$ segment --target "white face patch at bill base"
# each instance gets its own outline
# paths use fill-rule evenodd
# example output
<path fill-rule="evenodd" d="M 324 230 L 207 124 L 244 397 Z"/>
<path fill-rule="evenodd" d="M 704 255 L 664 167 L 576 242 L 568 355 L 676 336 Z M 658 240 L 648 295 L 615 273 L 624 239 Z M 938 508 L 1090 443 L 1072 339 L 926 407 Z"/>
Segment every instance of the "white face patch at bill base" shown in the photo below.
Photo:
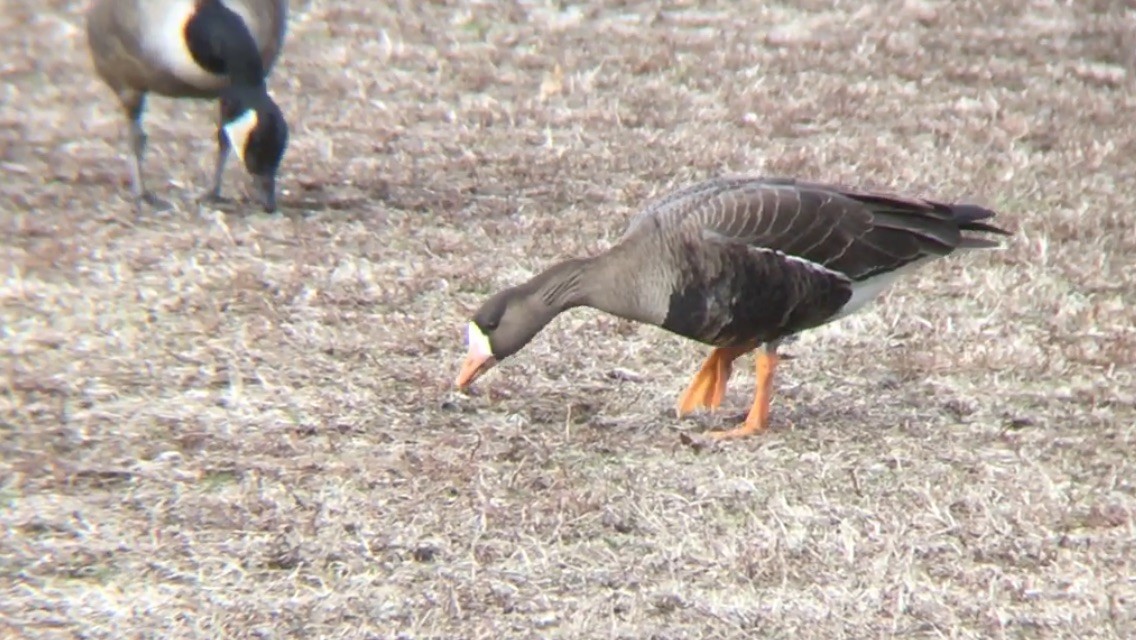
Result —
<path fill-rule="evenodd" d="M 492 351 L 489 339 L 480 329 L 475 322 L 470 322 L 468 326 L 468 337 L 469 355 L 484 358 L 492 358 Z"/>
<path fill-rule="evenodd" d="M 232 146 L 243 164 L 245 149 L 252 132 L 256 127 L 258 123 L 258 115 L 255 109 L 248 109 L 236 119 L 224 125 L 223 129 Z"/>

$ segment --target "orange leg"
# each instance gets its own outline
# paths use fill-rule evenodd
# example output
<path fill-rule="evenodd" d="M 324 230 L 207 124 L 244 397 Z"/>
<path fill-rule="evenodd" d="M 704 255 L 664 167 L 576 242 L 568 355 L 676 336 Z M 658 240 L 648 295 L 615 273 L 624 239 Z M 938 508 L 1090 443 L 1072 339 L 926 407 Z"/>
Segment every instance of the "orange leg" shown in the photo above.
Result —
<path fill-rule="evenodd" d="M 762 348 L 756 355 L 756 388 L 755 395 L 751 409 L 744 423 L 740 426 L 727 431 L 707 432 L 706 436 L 719 440 L 740 438 L 762 432 L 767 428 L 768 424 L 774 377 L 775 370 L 780 358 L 776 353 Z"/>
<path fill-rule="evenodd" d="M 748 352 L 752 348 L 736 347 L 725 347 L 714 349 L 704 362 L 685 391 L 679 398 L 676 409 L 678 418 L 702 406 L 712 410 L 718 408 L 723 400 L 729 378 L 732 372 L 732 361 Z"/>

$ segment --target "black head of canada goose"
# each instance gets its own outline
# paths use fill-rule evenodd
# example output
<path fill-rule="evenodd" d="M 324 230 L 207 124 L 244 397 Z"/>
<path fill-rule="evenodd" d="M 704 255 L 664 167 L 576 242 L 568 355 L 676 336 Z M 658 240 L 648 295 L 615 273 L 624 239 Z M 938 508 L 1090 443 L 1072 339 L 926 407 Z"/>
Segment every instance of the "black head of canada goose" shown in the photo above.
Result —
<path fill-rule="evenodd" d="M 683 188 L 646 207 L 632 219 L 620 242 L 597 256 L 559 262 L 526 282 L 492 295 L 474 314 L 468 326 L 468 352 L 455 384 L 463 389 L 498 362 L 520 350 L 559 313 L 579 305 L 595 308 L 624 318 L 649 324 L 715 347 L 678 401 L 679 417 L 699 407 L 717 408 L 723 398 L 734 360 L 757 348 L 757 389 L 746 423 L 732 430 L 710 434 L 721 439 L 758 433 L 767 427 L 778 345 L 786 338 L 858 311 L 901 275 L 958 249 L 991 248 L 998 243 L 962 232 L 1009 233 L 984 222 L 996 213 L 978 206 L 855 191 L 834 186 L 790 180 L 742 177 L 710 180 Z"/>
<path fill-rule="evenodd" d="M 135 200 L 165 207 L 163 202 L 145 189 L 141 165 L 147 140 L 141 123 L 147 92 L 175 98 L 220 99 L 218 149 L 213 184 L 206 197 L 220 199 L 223 170 L 232 147 L 253 178 L 266 211 L 275 211 L 275 177 L 288 141 L 288 128 L 282 113 L 267 91 L 265 80 L 280 53 L 286 29 L 287 0 L 96 0 L 87 15 L 88 44 L 97 73 L 120 100 L 130 125 L 131 189 Z"/>

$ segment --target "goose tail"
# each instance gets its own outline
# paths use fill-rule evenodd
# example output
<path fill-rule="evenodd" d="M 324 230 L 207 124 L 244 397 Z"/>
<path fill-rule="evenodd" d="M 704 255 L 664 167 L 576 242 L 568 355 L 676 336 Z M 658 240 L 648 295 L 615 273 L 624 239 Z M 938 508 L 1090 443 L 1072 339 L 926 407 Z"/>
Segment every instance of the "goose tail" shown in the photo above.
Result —
<path fill-rule="evenodd" d="M 997 234 L 1007 236 L 1012 235 L 1010 232 L 984 221 L 992 219 L 997 215 L 994 211 L 977 205 L 965 204 L 955 204 L 950 207 L 952 217 L 961 231 L 967 231 Z M 962 248 L 992 248 L 1000 246 L 999 242 L 989 238 L 964 235 L 958 246 Z"/>

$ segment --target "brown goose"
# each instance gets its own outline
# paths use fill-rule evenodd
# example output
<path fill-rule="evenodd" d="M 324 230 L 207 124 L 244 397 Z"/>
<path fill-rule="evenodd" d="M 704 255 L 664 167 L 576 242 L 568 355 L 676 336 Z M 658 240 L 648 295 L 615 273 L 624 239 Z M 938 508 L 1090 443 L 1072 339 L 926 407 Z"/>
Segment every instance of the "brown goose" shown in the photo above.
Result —
<path fill-rule="evenodd" d="M 231 147 L 252 175 L 265 209 L 275 211 L 275 177 L 287 143 L 287 125 L 279 108 L 266 91 L 265 80 L 280 53 L 286 30 L 287 0 L 96 0 L 87 13 L 88 44 L 97 74 L 117 95 L 130 125 L 131 187 L 136 203 L 144 202 L 163 209 L 169 205 L 146 190 L 141 166 L 147 140 L 141 123 L 148 92 L 175 98 L 220 99 L 218 148 L 213 185 L 205 197 L 220 200 L 223 171 Z"/>
<path fill-rule="evenodd" d="M 521 349 L 557 314 L 577 306 L 588 306 L 631 320 L 652 324 L 674 333 L 715 347 L 678 401 L 679 417 L 699 407 L 717 408 L 722 401 L 735 359 L 759 347 L 756 360 L 757 386 L 751 410 L 742 426 L 710 436 L 729 439 L 759 432 L 767 428 L 778 345 L 786 338 L 853 313 L 875 298 L 900 275 L 959 249 L 998 247 L 994 241 L 961 233 L 965 231 L 1010 234 L 985 222 L 996 213 L 978 206 L 856 191 L 835 186 L 784 179 L 741 177 L 708 180 L 682 189 L 654 202 L 634 217 L 619 243 L 597 256 L 560 262 L 524 283 L 495 294 L 477 310 L 468 326 L 468 352 L 455 384 L 464 389 L 498 362 Z"/>

